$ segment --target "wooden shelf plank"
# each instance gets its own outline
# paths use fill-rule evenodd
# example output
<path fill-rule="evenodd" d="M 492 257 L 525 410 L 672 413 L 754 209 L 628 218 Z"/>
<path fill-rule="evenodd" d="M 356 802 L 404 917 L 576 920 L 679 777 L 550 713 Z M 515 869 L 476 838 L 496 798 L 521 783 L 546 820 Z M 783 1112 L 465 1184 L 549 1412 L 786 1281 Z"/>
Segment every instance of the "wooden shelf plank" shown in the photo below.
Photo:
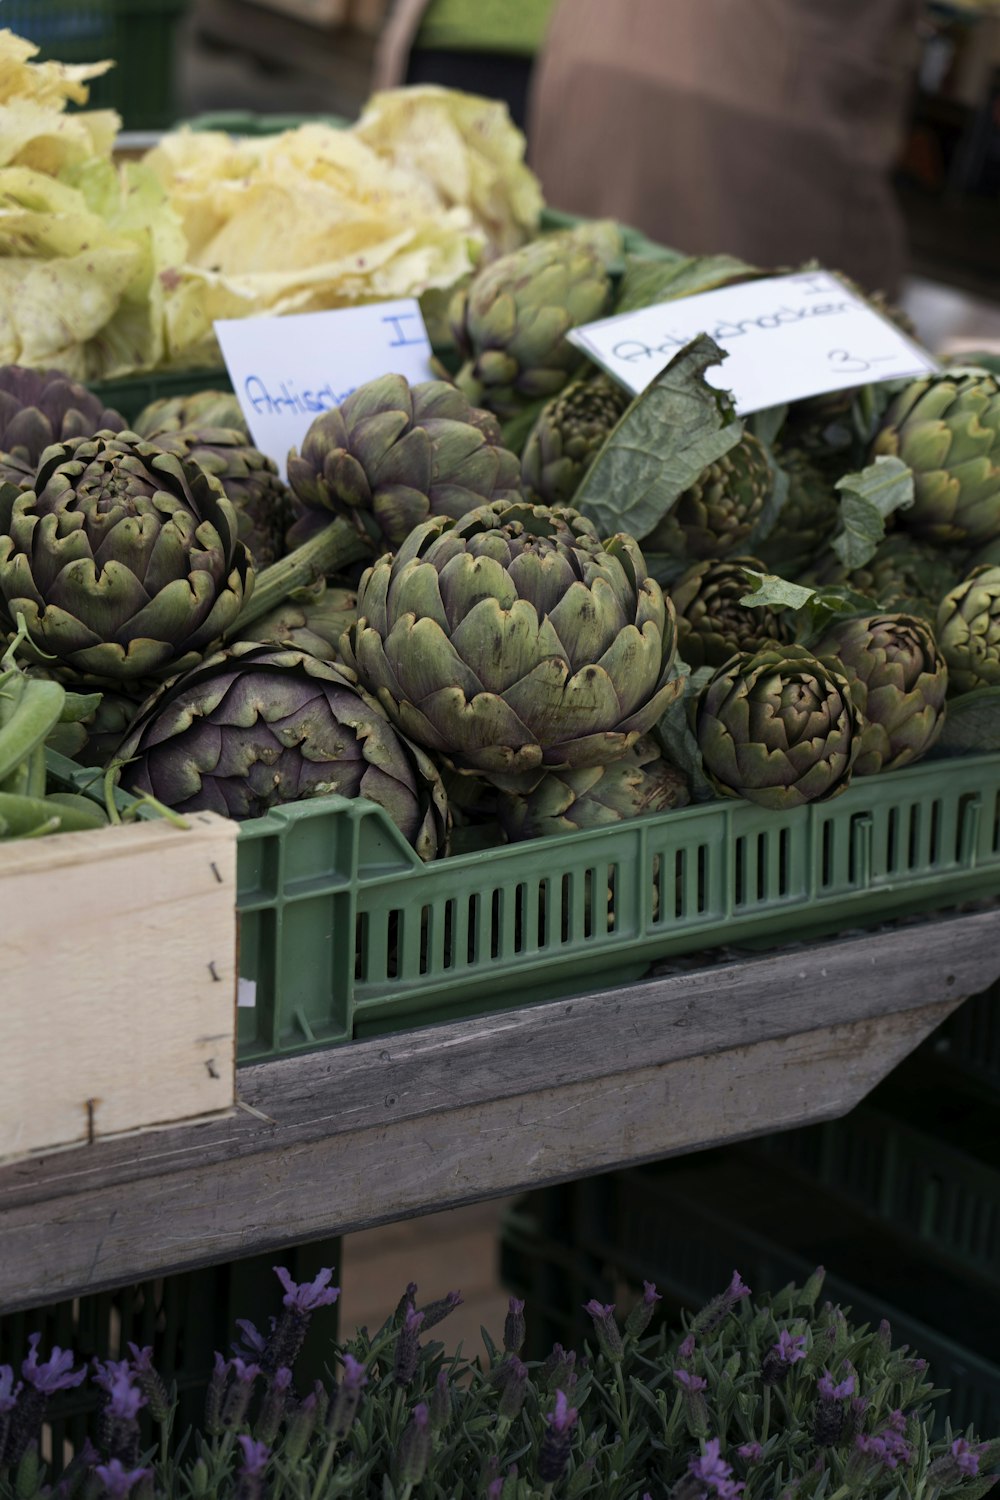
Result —
<path fill-rule="evenodd" d="M 991 909 L 679 972 L 587 996 L 393 1035 L 239 1071 L 239 1092 L 245 1107 L 223 1119 L 113 1140 L 0 1168 L 0 1312 L 171 1271 L 349 1231 L 646 1159 L 684 1152 L 842 1114 L 856 1103 L 967 996 L 983 989 L 1000 974 L 1000 909 Z"/>

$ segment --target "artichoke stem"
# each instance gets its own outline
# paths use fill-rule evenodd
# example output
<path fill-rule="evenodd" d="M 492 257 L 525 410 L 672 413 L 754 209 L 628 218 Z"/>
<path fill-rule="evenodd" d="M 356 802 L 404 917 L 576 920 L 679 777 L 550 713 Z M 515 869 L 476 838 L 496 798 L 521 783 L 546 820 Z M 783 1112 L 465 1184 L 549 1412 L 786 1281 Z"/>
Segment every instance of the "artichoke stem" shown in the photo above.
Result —
<path fill-rule="evenodd" d="M 227 633 L 228 637 L 245 635 L 247 627 L 283 603 L 294 590 L 305 587 L 349 564 L 370 556 L 371 550 L 352 525 L 343 519 L 338 518 L 287 556 L 257 574 L 253 590 L 238 618 Z"/>

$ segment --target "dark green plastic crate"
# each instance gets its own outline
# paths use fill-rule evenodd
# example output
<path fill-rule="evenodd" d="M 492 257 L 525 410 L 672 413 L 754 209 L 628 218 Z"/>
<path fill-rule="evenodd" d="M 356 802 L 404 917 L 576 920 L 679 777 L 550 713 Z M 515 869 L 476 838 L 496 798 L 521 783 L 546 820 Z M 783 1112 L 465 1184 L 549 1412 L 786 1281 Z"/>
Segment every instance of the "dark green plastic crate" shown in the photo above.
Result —
<path fill-rule="evenodd" d="M 701 1305 L 728 1284 L 735 1266 L 756 1293 L 776 1292 L 791 1280 L 801 1285 L 819 1263 L 829 1268 L 823 1294 L 852 1312 L 855 1323 L 874 1325 L 888 1317 L 896 1344 L 906 1344 L 929 1361 L 934 1383 L 950 1392 L 936 1404 L 958 1430 L 971 1423 L 987 1436 L 1000 1425 L 1000 1361 L 997 1350 L 1000 1292 L 956 1273 L 948 1262 L 916 1249 L 906 1237 L 890 1235 L 844 1205 L 843 1200 L 771 1171 L 754 1171 L 744 1152 L 706 1152 L 688 1160 L 607 1174 L 558 1191 L 558 1230 L 554 1231 L 544 1192 L 521 1198 L 506 1218 L 502 1235 L 501 1276 L 508 1288 L 525 1299 L 528 1331 L 578 1347 L 593 1331 L 581 1305 L 591 1297 L 621 1300 L 625 1288 L 652 1279 L 663 1296 L 668 1315 Z M 532 1343 L 531 1354 L 540 1358 L 546 1350 Z"/>
<path fill-rule="evenodd" d="M 171 125 L 176 117 L 175 80 L 175 38 L 178 24 L 187 8 L 188 0 L 6 0 L 0 12 L 0 23 L 38 44 L 43 58 L 76 64 L 111 59 L 117 66 L 90 84 L 89 108 L 115 108 L 122 116 L 127 129 L 154 129 Z"/>
<path fill-rule="evenodd" d="M 839 1194 L 872 1217 L 944 1253 L 957 1264 L 988 1277 L 1000 1287 L 1000 1112 L 995 1102 L 942 1088 L 928 1068 L 905 1063 L 896 1076 L 843 1119 L 765 1137 L 749 1148 L 753 1154 L 797 1171 L 803 1178 Z"/>
<path fill-rule="evenodd" d="M 654 960 L 736 941 L 782 941 L 1000 893 L 1000 755 L 986 755 L 859 780 L 834 801 L 779 813 L 730 799 L 600 829 L 467 854 L 423 865 L 375 804 L 331 798 L 289 805 L 242 825 L 238 848 L 238 903 L 241 921 L 241 976 L 256 984 L 256 1005 L 240 1010 L 240 1056 L 243 1061 L 305 1050 L 410 1025 L 498 1010 L 637 978 Z"/>

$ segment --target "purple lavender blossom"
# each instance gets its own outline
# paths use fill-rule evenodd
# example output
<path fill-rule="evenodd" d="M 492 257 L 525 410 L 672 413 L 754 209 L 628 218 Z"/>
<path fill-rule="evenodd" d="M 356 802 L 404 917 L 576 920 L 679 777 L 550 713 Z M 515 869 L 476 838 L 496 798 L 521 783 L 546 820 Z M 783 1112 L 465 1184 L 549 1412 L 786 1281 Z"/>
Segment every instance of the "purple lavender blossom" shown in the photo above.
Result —
<path fill-rule="evenodd" d="M 442 1321 L 464 1301 L 460 1292 L 452 1291 L 443 1298 L 431 1302 L 422 1310 L 424 1319 L 423 1328 L 425 1332 Z"/>
<path fill-rule="evenodd" d="M 657 1292 L 655 1284 L 645 1280 L 643 1296 L 631 1309 L 626 1320 L 626 1332 L 633 1337 L 639 1337 L 644 1333 L 652 1318 L 656 1302 L 662 1300 L 661 1295 Z"/>
<path fill-rule="evenodd" d="M 523 1405 L 527 1393 L 528 1375 L 527 1367 L 515 1356 L 511 1356 L 509 1360 L 505 1362 L 507 1370 L 506 1378 L 502 1387 L 498 1404 L 498 1416 L 509 1421 L 515 1420 Z"/>
<path fill-rule="evenodd" d="M 696 1340 L 693 1333 L 689 1333 L 679 1346 L 678 1351 L 678 1355 L 681 1359 L 688 1360 L 692 1358 L 695 1352 L 696 1344 Z"/>
<path fill-rule="evenodd" d="M 730 1285 L 724 1294 L 732 1304 L 751 1295 L 751 1289 L 743 1282 L 739 1272 L 734 1269 Z"/>
<path fill-rule="evenodd" d="M 827 1400 L 836 1400 L 845 1399 L 853 1395 L 855 1388 L 855 1378 L 852 1374 L 839 1384 L 835 1384 L 829 1370 L 825 1370 L 823 1376 L 819 1379 L 817 1388 L 820 1395 Z"/>
<path fill-rule="evenodd" d="M 616 1321 L 614 1304 L 604 1305 L 593 1299 L 584 1305 L 584 1309 L 591 1317 L 598 1346 L 605 1357 L 613 1362 L 618 1363 L 622 1360 L 624 1352 L 621 1334 Z"/>
<path fill-rule="evenodd" d="M 149 1468 L 136 1468 L 128 1471 L 118 1458 L 113 1458 L 106 1464 L 98 1464 L 94 1471 L 103 1483 L 109 1500 L 126 1500 L 135 1485 L 152 1474 Z"/>
<path fill-rule="evenodd" d="M 430 1453 L 429 1409 L 425 1403 L 418 1403 L 413 1410 L 411 1420 L 401 1436 L 396 1454 L 397 1480 L 402 1484 L 417 1485 L 423 1478 Z"/>
<path fill-rule="evenodd" d="M 13 1383 L 13 1368 L 6 1365 L 0 1365 L 0 1416 L 13 1410 L 16 1405 L 18 1397 L 24 1387 L 20 1381 L 15 1387 Z"/>
<path fill-rule="evenodd" d="M 578 1419 L 578 1410 L 569 1406 L 568 1397 L 564 1391 L 557 1389 L 554 1410 L 545 1416 L 547 1427 L 539 1451 L 537 1466 L 537 1475 L 542 1484 L 554 1484 L 562 1477 L 568 1461 L 572 1442 L 572 1430 Z"/>
<path fill-rule="evenodd" d="M 114 1420 L 129 1423 L 134 1422 L 137 1418 L 139 1410 L 146 1405 L 146 1399 L 139 1387 L 135 1382 L 131 1371 L 127 1369 L 125 1373 L 117 1376 L 111 1384 L 106 1412 Z"/>
<path fill-rule="evenodd" d="M 128 1360 L 114 1361 L 101 1361 L 94 1358 L 92 1381 L 106 1393 L 110 1394 L 116 1381 L 123 1378 L 128 1379 L 131 1374 L 131 1368 Z"/>
<path fill-rule="evenodd" d="M 311 1283 L 296 1284 L 285 1267 L 272 1267 L 285 1291 L 282 1304 L 287 1308 L 303 1314 L 310 1314 L 322 1307 L 335 1303 L 340 1296 L 340 1289 L 329 1285 L 332 1280 L 333 1273 L 331 1269 L 322 1269 Z"/>
<path fill-rule="evenodd" d="M 267 1348 L 267 1340 L 250 1320 L 244 1319 L 236 1319 L 236 1325 L 241 1331 L 243 1342 L 231 1344 L 231 1349 L 235 1354 L 259 1361 Z M 274 1320 L 272 1320 L 272 1333 L 274 1325 Z"/>
<path fill-rule="evenodd" d="M 976 1476 L 979 1472 L 979 1453 L 970 1446 L 966 1439 L 960 1437 L 951 1443 L 951 1454 L 960 1473 L 969 1476 Z"/>
<path fill-rule="evenodd" d="M 330 1436 L 340 1442 L 347 1434 L 355 1419 L 363 1387 L 368 1384 L 368 1374 L 365 1366 L 348 1353 L 343 1355 L 343 1374 L 334 1398 L 330 1419 Z"/>
<path fill-rule="evenodd" d="M 713 1484 L 716 1480 L 730 1478 L 733 1469 L 721 1456 L 721 1441 L 715 1437 L 705 1442 L 702 1454 L 689 1462 L 689 1470 L 697 1478 Z"/>
<path fill-rule="evenodd" d="M 246 1475 L 256 1477 L 263 1473 L 270 1459 L 270 1449 L 266 1444 L 255 1440 L 244 1434 L 240 1434 L 237 1439 L 242 1452 L 241 1472 Z"/>
<path fill-rule="evenodd" d="M 740 1445 L 737 1450 L 739 1456 L 749 1463 L 758 1461 L 763 1456 L 763 1447 L 758 1441 L 753 1441 Z"/>
<path fill-rule="evenodd" d="M 490 1481 L 487 1490 L 487 1500 L 501 1500 L 504 1482 L 503 1477 L 501 1476 Z"/>
<path fill-rule="evenodd" d="M 508 1303 L 508 1310 L 505 1320 L 503 1336 L 504 1349 L 509 1352 L 517 1354 L 523 1346 L 526 1334 L 526 1327 L 524 1315 L 524 1301 L 511 1296 Z"/>
<path fill-rule="evenodd" d="M 730 1284 L 725 1290 L 710 1301 L 696 1316 L 692 1325 L 692 1333 L 698 1336 L 702 1336 L 713 1331 L 722 1323 L 739 1301 L 750 1295 L 750 1290 L 742 1280 L 738 1271 L 734 1270 Z"/>
<path fill-rule="evenodd" d="M 38 1362 L 38 1346 L 41 1340 L 41 1334 L 37 1332 L 29 1336 L 29 1356 L 22 1362 L 21 1373 L 25 1382 L 44 1395 L 50 1395 L 58 1391 L 73 1388 L 81 1384 L 87 1375 L 86 1365 L 76 1371 L 72 1370 L 74 1356 L 71 1351 L 54 1346 L 48 1361 Z"/>
<path fill-rule="evenodd" d="M 128 1346 L 132 1359 L 132 1366 L 139 1386 L 147 1402 L 150 1416 L 157 1422 L 163 1423 L 168 1419 L 170 1412 L 170 1399 L 163 1381 L 152 1362 L 153 1352 L 152 1345 L 141 1348 L 130 1342 Z"/>
<path fill-rule="evenodd" d="M 413 1379 L 419 1358 L 418 1333 L 422 1327 L 424 1314 L 409 1306 L 405 1313 L 402 1325 L 397 1335 L 394 1351 L 393 1374 L 397 1385 L 405 1386 Z"/>
<path fill-rule="evenodd" d="M 684 1390 L 692 1394 L 703 1392 L 707 1389 L 707 1381 L 703 1378 L 683 1369 L 675 1369 L 672 1374 Z"/>
<path fill-rule="evenodd" d="M 806 1335 L 792 1335 L 788 1329 L 781 1329 L 778 1339 L 772 1348 L 778 1358 L 785 1364 L 792 1364 L 806 1358 Z"/>

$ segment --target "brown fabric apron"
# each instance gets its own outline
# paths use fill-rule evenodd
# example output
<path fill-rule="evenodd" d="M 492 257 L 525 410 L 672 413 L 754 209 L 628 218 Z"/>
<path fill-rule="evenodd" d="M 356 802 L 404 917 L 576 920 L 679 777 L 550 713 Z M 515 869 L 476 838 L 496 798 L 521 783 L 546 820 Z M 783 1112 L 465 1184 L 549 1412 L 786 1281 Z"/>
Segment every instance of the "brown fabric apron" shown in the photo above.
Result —
<path fill-rule="evenodd" d="M 900 146 L 915 59 L 918 0 L 560 0 L 536 74 L 529 129 L 530 157 L 550 204 L 571 212 L 622 219 L 663 242 L 694 253 L 729 251 L 763 267 L 795 265 L 812 258 L 854 276 L 866 289 L 895 291 L 904 260 L 904 233 L 887 177 Z"/>

